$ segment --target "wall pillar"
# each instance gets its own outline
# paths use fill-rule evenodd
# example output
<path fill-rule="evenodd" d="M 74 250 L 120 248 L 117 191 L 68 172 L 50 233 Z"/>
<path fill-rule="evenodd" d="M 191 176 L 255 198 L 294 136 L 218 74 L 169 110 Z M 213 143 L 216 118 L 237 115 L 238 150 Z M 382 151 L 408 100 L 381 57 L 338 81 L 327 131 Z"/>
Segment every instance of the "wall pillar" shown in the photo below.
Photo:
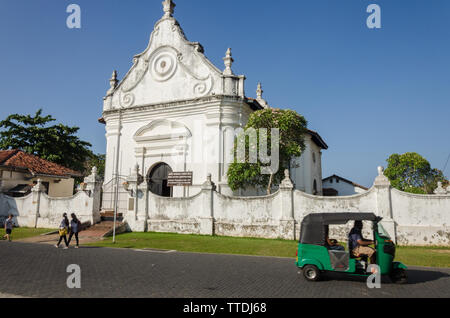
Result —
<path fill-rule="evenodd" d="M 89 216 L 91 225 L 98 223 L 101 219 L 100 213 L 101 201 L 101 193 L 103 181 L 99 176 L 97 172 L 97 167 L 93 167 L 90 175 L 84 179 L 84 183 L 86 184 L 86 188 L 92 201 L 91 211 L 89 211 L 90 215 Z"/>
<path fill-rule="evenodd" d="M 374 185 L 376 189 L 376 207 L 377 209 L 376 214 L 384 219 L 380 222 L 391 237 L 394 242 L 396 242 L 396 224 L 393 218 L 392 210 L 391 197 L 391 187 L 389 179 L 384 175 L 384 167 L 378 167 L 378 175 L 375 180 Z"/>
<path fill-rule="evenodd" d="M 281 197 L 281 213 L 279 227 L 279 237 L 283 239 L 292 240 L 296 240 L 295 229 L 295 223 L 293 207 L 293 190 L 294 186 L 290 178 L 289 172 L 286 168 L 285 173 L 285 179 L 281 183 L 279 188 Z"/>
<path fill-rule="evenodd" d="M 200 235 L 214 235 L 214 225 L 213 202 L 213 198 L 215 189 L 215 185 L 212 181 L 212 177 L 211 174 L 208 174 L 206 182 L 202 186 L 202 195 L 203 199 L 202 200 L 203 205 L 202 210 L 202 217 L 199 218 L 200 224 Z"/>
<path fill-rule="evenodd" d="M 42 184 L 42 183 L 41 179 L 37 179 L 37 183 L 32 189 L 32 208 L 27 218 L 26 226 L 32 228 L 36 228 L 37 226 L 39 216 L 40 217 L 39 213 L 40 209 L 40 204 L 41 194 L 45 191 L 45 187 Z"/>
<path fill-rule="evenodd" d="M 128 177 L 124 187 L 129 193 L 129 205 L 127 213 L 126 220 L 133 231 L 141 232 L 145 232 L 147 229 L 146 222 L 147 224 L 146 207 L 145 197 L 146 199 L 147 183 L 143 184 L 144 178 L 139 172 L 139 166 L 140 165 L 136 164 L 131 175 Z"/>

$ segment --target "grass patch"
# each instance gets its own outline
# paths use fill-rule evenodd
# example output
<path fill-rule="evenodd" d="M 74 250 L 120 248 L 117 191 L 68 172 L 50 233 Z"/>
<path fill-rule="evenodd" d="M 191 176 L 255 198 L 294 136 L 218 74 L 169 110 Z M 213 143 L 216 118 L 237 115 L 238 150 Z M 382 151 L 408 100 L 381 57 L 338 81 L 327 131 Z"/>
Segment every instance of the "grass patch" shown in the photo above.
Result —
<path fill-rule="evenodd" d="M 116 244 L 112 244 L 112 237 L 99 242 L 88 244 L 92 245 L 106 247 L 129 248 L 141 249 L 142 248 L 151 248 L 191 252 L 232 254 L 266 256 L 295 257 L 297 242 L 293 241 L 279 240 L 273 240 L 254 238 L 242 238 L 194 235 L 187 235 L 167 233 L 127 233 L 116 236 Z"/>
<path fill-rule="evenodd" d="M 396 260 L 397 260 L 407 265 L 425 266 L 432 267 L 450 267 L 450 248 L 442 247 L 425 247 L 403 246 L 397 246 L 396 253 Z"/>
<path fill-rule="evenodd" d="M 99 242 L 88 244 L 93 246 L 123 248 L 131 248 L 135 249 L 150 248 L 191 252 L 246 255 L 288 257 L 295 258 L 298 243 L 294 241 L 266 239 L 252 238 L 242 238 L 214 236 L 187 235 L 167 233 L 128 233 L 117 235 L 115 244 L 112 243 L 112 237 Z M 408 247 L 398 246 L 396 252 L 396 260 L 411 266 L 450 267 L 450 248 L 444 247 Z"/>
<path fill-rule="evenodd" d="M 23 239 L 36 236 L 54 231 L 56 230 L 52 229 L 43 229 L 29 228 L 21 227 L 19 228 L 14 228 L 12 232 L 11 238 L 14 242 L 14 240 Z M 6 234 L 4 228 L 0 228 L 0 240 Z"/>

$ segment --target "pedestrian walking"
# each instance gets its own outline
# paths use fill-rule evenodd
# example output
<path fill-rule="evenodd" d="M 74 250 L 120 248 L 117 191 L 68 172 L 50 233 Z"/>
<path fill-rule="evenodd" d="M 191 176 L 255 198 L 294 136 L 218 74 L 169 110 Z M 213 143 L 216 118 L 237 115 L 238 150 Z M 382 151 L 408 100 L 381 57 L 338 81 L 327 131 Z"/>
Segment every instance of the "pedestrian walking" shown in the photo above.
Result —
<path fill-rule="evenodd" d="M 4 225 L 6 234 L 2 237 L 5 239 L 6 238 L 10 243 L 11 241 L 11 236 L 14 224 L 13 219 L 13 215 L 11 214 L 9 214 L 7 220 L 6 218 L 5 223 Z"/>
<path fill-rule="evenodd" d="M 69 225 L 69 220 L 67 216 L 67 213 L 63 213 L 63 218 L 60 224 L 59 229 L 59 240 L 55 247 L 58 248 L 62 240 L 64 239 L 65 245 L 64 249 L 68 249 L 68 246 L 67 237 Z"/>
<path fill-rule="evenodd" d="M 70 233 L 68 241 L 68 245 L 70 245 L 71 240 L 74 235 L 76 240 L 76 244 L 75 248 L 79 248 L 79 239 L 78 235 L 81 229 L 81 222 L 79 221 L 74 213 L 71 214 L 70 229 Z"/>

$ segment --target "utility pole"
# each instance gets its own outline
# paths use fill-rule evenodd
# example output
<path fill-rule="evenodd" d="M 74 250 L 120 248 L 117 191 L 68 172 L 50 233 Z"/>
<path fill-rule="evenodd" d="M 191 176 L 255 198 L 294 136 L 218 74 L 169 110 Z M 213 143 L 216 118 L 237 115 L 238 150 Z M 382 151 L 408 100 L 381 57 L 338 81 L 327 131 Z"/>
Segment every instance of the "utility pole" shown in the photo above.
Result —
<path fill-rule="evenodd" d="M 116 239 L 116 224 L 118 209 L 119 184 L 119 171 L 120 149 L 120 139 L 121 135 L 122 117 L 122 110 L 123 109 L 119 108 L 119 117 L 118 134 L 117 138 L 116 155 L 115 179 L 116 180 L 115 184 L 114 205 L 113 227 L 113 242 L 115 245 Z"/>

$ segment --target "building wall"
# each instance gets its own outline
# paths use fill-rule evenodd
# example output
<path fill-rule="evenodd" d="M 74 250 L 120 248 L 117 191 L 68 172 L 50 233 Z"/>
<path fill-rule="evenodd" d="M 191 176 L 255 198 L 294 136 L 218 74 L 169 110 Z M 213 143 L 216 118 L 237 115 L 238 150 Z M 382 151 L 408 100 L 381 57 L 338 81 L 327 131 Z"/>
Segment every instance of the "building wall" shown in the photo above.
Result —
<path fill-rule="evenodd" d="M 336 178 L 326 180 L 323 184 L 323 188 L 332 188 L 338 191 L 338 196 L 348 196 L 356 194 L 358 194 L 366 192 L 367 191 L 359 187 L 353 185 L 347 182 L 341 180 L 340 179 L 338 183 Z"/>
<path fill-rule="evenodd" d="M 233 146 L 235 129 L 247 121 L 251 111 L 248 105 L 238 98 L 222 99 L 214 99 L 208 102 L 200 104 L 185 105 L 181 108 L 176 106 L 163 109 L 152 107 L 139 111 L 130 111 L 123 114 L 122 119 L 119 154 L 119 177 L 126 179 L 138 163 L 141 175 L 147 177 L 154 166 L 160 163 L 167 163 L 174 172 L 193 171 L 193 185 L 188 187 L 174 187 L 173 192 L 174 197 L 182 197 L 191 196 L 199 193 L 202 182 L 206 179 L 207 172 L 211 172 L 220 192 L 230 192 L 226 180 L 226 174 Z M 107 117 L 106 133 L 107 139 L 107 158 L 105 176 L 105 185 L 111 182 L 114 176 L 117 157 L 118 113 Z"/>
<path fill-rule="evenodd" d="M 307 134 L 305 137 L 305 149 L 300 158 L 295 158 L 291 163 L 291 168 L 290 173 L 296 189 L 310 194 L 314 194 L 314 181 L 316 181 L 318 195 L 322 195 L 322 150 L 312 139 L 311 135 Z"/>
<path fill-rule="evenodd" d="M 2 171 L 2 179 L 0 191 L 2 192 L 6 192 L 11 189 L 12 189 L 18 185 L 25 185 L 32 184 L 39 179 L 43 182 L 48 183 L 49 187 L 48 191 L 48 195 L 52 197 L 68 197 L 73 195 L 74 191 L 74 179 L 72 178 L 65 179 L 61 178 L 41 177 L 30 178 L 31 176 L 25 173 L 12 171 Z"/>

